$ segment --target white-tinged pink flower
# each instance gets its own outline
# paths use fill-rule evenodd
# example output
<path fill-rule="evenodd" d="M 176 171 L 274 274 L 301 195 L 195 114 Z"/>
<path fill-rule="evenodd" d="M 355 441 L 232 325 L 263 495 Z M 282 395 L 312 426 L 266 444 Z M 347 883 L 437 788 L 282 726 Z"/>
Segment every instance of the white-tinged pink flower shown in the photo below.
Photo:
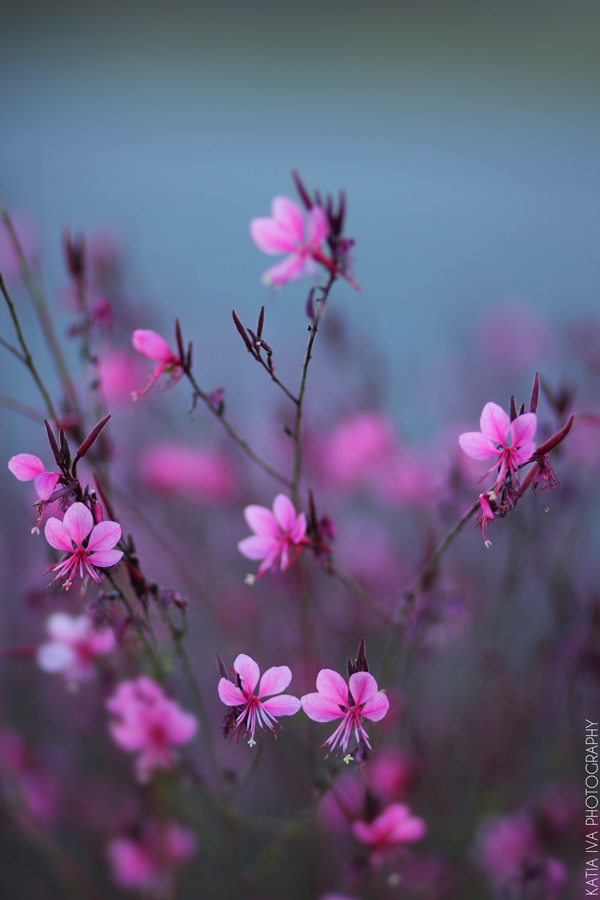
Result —
<path fill-rule="evenodd" d="M 156 682 L 146 676 L 141 676 L 134 680 L 121 683 L 112 697 L 107 700 L 106 707 L 117 719 L 110 724 L 111 734 L 116 743 L 127 752 L 139 754 L 136 760 L 136 771 L 141 780 L 147 780 L 155 768 L 171 769 L 174 761 L 173 747 L 188 742 L 197 730 L 197 721 L 195 716 L 182 710 L 176 702 L 168 698 Z"/>
<path fill-rule="evenodd" d="M 290 567 L 299 555 L 305 542 L 306 520 L 304 513 L 297 515 L 292 503 L 285 495 L 279 494 L 274 500 L 273 511 L 259 505 L 252 505 L 245 508 L 244 515 L 249 526 L 256 534 L 239 542 L 238 549 L 245 557 L 255 560 L 263 560 L 257 572 L 256 578 L 268 571 L 273 571 L 279 566 L 282 572 Z"/>
<path fill-rule="evenodd" d="M 244 724 L 246 733 L 250 732 L 249 747 L 257 744 L 254 738 L 256 727 L 268 728 L 274 732 L 274 724 L 278 724 L 277 716 L 286 716 L 293 715 L 299 711 L 301 705 L 299 699 L 290 695 L 272 696 L 286 690 L 292 679 L 291 671 L 288 666 L 273 667 L 267 670 L 260 679 L 259 665 L 251 658 L 244 654 L 239 654 L 234 661 L 233 669 L 237 675 L 238 685 L 234 684 L 226 678 L 221 678 L 218 685 L 219 697 L 224 704 L 235 709 L 238 714 L 235 719 L 235 725 L 238 729 L 238 739 Z M 259 683 L 258 694 L 253 693 Z"/>
<path fill-rule="evenodd" d="M 319 672 L 316 682 L 317 692 L 305 695 L 301 699 L 303 709 L 310 718 L 318 722 L 328 722 L 342 717 L 342 721 L 325 744 L 332 753 L 339 741 L 342 750 L 346 753 L 353 729 L 357 743 L 363 740 L 371 750 L 371 745 L 368 735 L 361 724 L 363 718 L 376 722 L 385 716 L 389 707 L 389 701 L 384 691 L 378 691 L 377 682 L 371 674 L 363 671 L 352 674 L 349 679 L 349 685 L 336 671 L 324 669 Z"/>
<path fill-rule="evenodd" d="M 422 839 L 427 829 L 426 823 L 421 819 L 412 815 L 409 808 L 401 803 L 392 803 L 379 816 L 369 823 L 360 820 L 353 823 L 352 828 L 355 837 L 362 842 L 370 845 L 374 854 L 379 855 L 387 851 L 395 849 L 401 844 L 411 843 Z"/>
<path fill-rule="evenodd" d="M 268 285 L 279 286 L 308 274 L 312 277 L 318 272 L 315 260 L 331 269 L 335 265 L 324 256 L 321 248 L 329 233 L 329 223 L 325 212 L 321 206 L 313 206 L 307 214 L 307 225 L 302 209 L 292 200 L 284 196 L 277 196 L 273 199 L 271 208 L 272 216 L 254 218 L 250 224 L 250 234 L 257 247 L 263 252 L 270 255 L 289 254 L 284 260 L 269 268 L 262 277 L 262 281 Z"/>
<path fill-rule="evenodd" d="M 480 420 L 481 431 L 464 433 L 459 436 L 459 443 L 464 452 L 473 459 L 482 460 L 496 458 L 495 462 L 488 474 L 497 466 L 499 467 L 495 488 L 498 489 L 509 474 L 513 483 L 517 483 L 516 470 L 529 461 L 537 448 L 533 439 L 537 424 L 536 413 L 526 413 L 516 418 L 511 422 L 506 412 L 498 405 L 489 401 L 483 408 Z"/>
<path fill-rule="evenodd" d="M 78 682 L 87 680 L 95 674 L 94 657 L 109 653 L 115 648 L 115 638 L 112 630 L 97 631 L 91 619 L 86 615 L 73 617 L 65 613 L 54 613 L 48 619 L 46 625 L 51 640 L 39 647 L 37 654 L 37 662 L 42 670 L 52 673 L 62 672 L 68 682 Z"/>
<path fill-rule="evenodd" d="M 162 389 L 168 389 L 178 382 L 183 374 L 183 370 L 180 359 L 173 353 L 164 338 L 150 330 L 139 329 L 133 332 L 132 341 L 133 347 L 141 354 L 158 364 L 152 371 L 147 383 L 141 391 L 132 395 L 134 400 L 148 392 L 154 384 L 158 382 L 164 373 L 171 375 Z"/>
<path fill-rule="evenodd" d="M 66 575 L 64 586 L 68 588 L 77 574 L 82 580 L 87 574 L 95 583 L 100 583 L 100 574 L 96 568 L 107 568 L 117 564 L 123 556 L 123 552 L 114 549 L 121 536 L 121 528 L 119 524 L 111 521 L 104 521 L 96 525 L 91 512 L 82 502 L 76 502 L 68 508 L 62 521 L 51 517 L 46 524 L 44 532 L 47 540 L 52 547 L 67 553 L 58 564 L 50 567 L 49 571 L 56 572 L 54 581 Z"/>
<path fill-rule="evenodd" d="M 196 839 L 192 832 L 172 820 L 164 822 L 150 822 L 144 825 L 138 836 L 120 836 L 110 841 L 107 847 L 107 853 L 114 881 L 121 887 L 155 891 L 162 896 L 167 894 L 172 881 L 172 868 L 189 860 L 196 850 Z"/>
<path fill-rule="evenodd" d="M 29 481 L 33 480 L 35 489 L 38 496 L 41 500 L 46 500 L 51 496 L 55 489 L 60 476 L 59 473 L 50 472 L 46 472 L 43 462 L 37 456 L 30 454 L 18 454 L 10 459 L 8 463 L 8 467 L 12 474 L 20 481 Z"/>

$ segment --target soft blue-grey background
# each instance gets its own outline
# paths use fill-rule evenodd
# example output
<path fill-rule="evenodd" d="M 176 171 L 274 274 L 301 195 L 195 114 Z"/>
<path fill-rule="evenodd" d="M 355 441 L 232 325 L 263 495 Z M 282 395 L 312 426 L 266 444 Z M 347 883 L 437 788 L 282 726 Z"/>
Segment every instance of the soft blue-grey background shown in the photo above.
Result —
<path fill-rule="evenodd" d="M 430 363 L 459 353 L 464 330 L 484 312 L 511 297 L 561 321 L 594 308 L 598 298 L 599 187 L 598 3 L 522 2 L 438 3 L 362 2 L 177 2 L 166 3 L 2 2 L 0 32 L 0 190 L 8 207 L 31 211 L 40 222 L 47 286 L 54 297 L 64 280 L 58 242 L 62 227 L 114 229 L 128 249 L 134 293 L 149 300 L 157 311 L 150 324 L 171 332 L 173 316 L 179 313 L 201 354 L 205 384 L 234 383 L 241 350 L 229 318 L 233 305 L 249 324 L 269 294 L 258 278 L 270 262 L 251 244 L 247 229 L 250 217 L 267 214 L 274 193 L 293 193 L 288 171 L 297 167 L 309 185 L 349 191 L 349 232 L 356 237 L 356 273 L 364 292 L 338 286 L 336 304 L 390 356 L 390 398 L 426 373 Z M 291 286 L 268 306 L 270 341 L 290 347 L 290 366 L 301 358 L 303 287 Z M 410 432 L 410 401 L 399 417 Z"/>

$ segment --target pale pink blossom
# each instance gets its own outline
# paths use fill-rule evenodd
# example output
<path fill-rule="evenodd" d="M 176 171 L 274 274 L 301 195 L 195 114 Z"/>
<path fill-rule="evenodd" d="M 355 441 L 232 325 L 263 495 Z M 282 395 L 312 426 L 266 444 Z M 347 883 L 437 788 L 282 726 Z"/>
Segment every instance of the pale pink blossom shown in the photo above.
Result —
<path fill-rule="evenodd" d="M 53 493 L 60 477 L 60 473 L 46 472 L 44 464 L 38 457 L 31 454 L 18 454 L 10 459 L 8 463 L 8 467 L 12 474 L 20 481 L 33 481 L 36 492 L 38 496 L 41 500 L 47 500 Z"/>
<path fill-rule="evenodd" d="M 115 646 L 114 632 L 110 628 L 103 631 L 97 631 L 91 619 L 86 615 L 73 617 L 65 613 L 54 613 L 48 619 L 46 625 L 51 640 L 39 647 L 37 654 L 37 663 L 43 671 L 54 673 L 61 672 L 68 682 L 76 683 L 90 679 L 95 674 L 94 657 L 112 652 Z"/>
<path fill-rule="evenodd" d="M 196 839 L 192 832 L 172 820 L 146 823 L 136 836 L 120 836 L 110 841 L 107 847 L 107 854 L 114 881 L 121 887 L 152 891 L 161 896 L 170 894 L 173 880 L 173 868 L 182 864 L 192 857 L 196 849 Z"/>
<path fill-rule="evenodd" d="M 318 674 L 316 684 L 317 692 L 305 695 L 301 699 L 303 709 L 310 718 L 318 722 L 328 722 L 342 717 L 342 721 L 325 744 L 332 753 L 339 741 L 342 751 L 346 753 L 353 729 L 357 743 L 363 740 L 371 750 L 371 743 L 362 723 L 363 717 L 375 722 L 382 719 L 387 713 L 389 706 L 388 698 L 383 691 L 378 691 L 376 679 L 369 673 L 364 671 L 353 673 L 349 679 L 349 685 L 335 670 L 323 669 Z"/>
<path fill-rule="evenodd" d="M 353 833 L 358 840 L 371 846 L 375 858 L 380 857 L 383 853 L 397 849 L 400 845 L 417 841 L 423 838 L 428 828 L 422 819 L 412 815 L 409 808 L 401 803 L 393 803 L 371 822 L 355 821 L 352 826 Z"/>
<path fill-rule="evenodd" d="M 273 511 L 261 506 L 252 505 L 245 508 L 244 513 L 247 523 L 256 534 L 239 542 L 238 549 L 245 557 L 255 560 L 263 560 L 255 577 L 259 577 L 268 571 L 273 571 L 279 566 L 282 571 L 290 567 L 300 554 L 303 544 L 307 542 L 305 538 L 306 528 L 306 518 L 303 512 L 297 515 L 291 502 L 284 494 L 279 494 L 274 500 Z"/>
<path fill-rule="evenodd" d="M 235 726 L 238 730 L 238 741 L 243 725 L 250 734 L 249 746 L 255 746 L 255 731 L 257 727 L 268 728 L 274 732 L 274 724 L 278 724 L 277 716 L 287 716 L 296 714 L 300 708 L 300 700 L 290 695 L 272 696 L 286 690 L 292 679 L 291 670 L 286 666 L 269 668 L 260 679 L 260 670 L 256 662 L 244 653 L 235 658 L 233 669 L 236 674 L 237 685 L 225 678 L 221 678 L 218 685 L 218 691 L 221 702 L 235 710 Z M 258 694 L 253 693 L 258 685 Z"/>
<path fill-rule="evenodd" d="M 141 676 L 134 680 L 121 683 L 112 697 L 107 700 L 106 707 L 117 719 L 110 724 L 111 734 L 116 743 L 127 752 L 137 753 L 136 770 L 139 778 L 146 781 L 155 768 L 171 769 L 174 762 L 173 747 L 186 743 L 192 738 L 197 729 L 197 720 L 193 715 L 183 711 L 176 702 L 168 698 L 156 682 L 146 676 Z"/>
<path fill-rule="evenodd" d="M 383 464 L 393 450 L 395 441 L 394 429 L 390 420 L 379 412 L 372 411 L 355 414 L 341 422 L 329 435 L 317 442 L 315 460 L 316 464 L 326 479 L 334 485 L 345 488 L 353 488 L 364 483 L 374 468 Z"/>
<path fill-rule="evenodd" d="M 129 404 L 136 387 L 143 376 L 141 362 L 137 357 L 133 359 L 131 354 L 120 348 L 113 347 L 103 351 L 98 362 L 102 392 L 109 407 L 120 405 Z"/>
<path fill-rule="evenodd" d="M 141 473 L 144 480 L 150 487 L 171 494 L 176 494 L 190 500 L 206 503 L 219 503 L 229 500 L 235 493 L 238 486 L 238 480 L 235 470 L 226 457 L 219 453 L 204 449 L 188 447 L 182 444 L 170 443 L 161 443 L 148 447 L 143 451 L 140 462 Z"/>
<path fill-rule="evenodd" d="M 489 401 L 483 408 L 480 420 L 481 432 L 466 432 L 459 436 L 459 443 L 464 452 L 473 459 L 482 460 L 496 458 L 494 464 L 487 474 L 499 467 L 495 487 L 496 491 L 509 475 L 513 484 L 518 484 L 516 470 L 529 461 L 537 448 L 533 439 L 537 424 L 536 413 L 526 413 L 517 417 L 511 422 L 506 412 L 499 405 Z"/>
<path fill-rule="evenodd" d="M 96 569 L 114 566 L 121 560 L 124 552 L 114 549 L 121 537 L 121 528 L 119 524 L 111 521 L 103 521 L 96 525 L 91 512 L 82 502 L 76 502 L 69 507 L 62 521 L 51 517 L 46 524 L 44 532 L 48 543 L 55 549 L 67 552 L 58 564 L 50 567 L 49 571 L 55 572 L 54 581 L 66 575 L 64 586 L 68 588 L 76 575 L 83 580 L 87 574 L 95 583 L 100 583 L 100 574 Z"/>
<path fill-rule="evenodd" d="M 169 374 L 169 378 L 163 389 L 167 389 L 177 383 L 183 374 L 183 370 L 180 359 L 173 353 L 165 340 L 159 335 L 152 331 L 139 329 L 133 332 L 132 341 L 133 347 L 141 354 L 158 363 L 152 371 L 147 383 L 141 391 L 133 394 L 133 400 L 147 393 L 160 379 L 164 373 Z"/>
<path fill-rule="evenodd" d="M 289 254 L 284 260 L 269 268 L 262 277 L 263 282 L 268 285 L 280 286 L 290 281 L 298 279 L 306 274 L 314 277 L 317 272 L 316 261 L 330 268 L 335 268 L 333 263 L 325 257 L 322 251 L 322 245 L 329 235 L 329 224 L 326 213 L 321 206 L 315 205 L 308 211 L 306 226 L 304 212 L 294 201 L 284 196 L 276 196 L 272 202 L 272 217 L 255 217 L 250 224 L 250 234 L 257 247 L 263 252 L 270 255 Z"/>

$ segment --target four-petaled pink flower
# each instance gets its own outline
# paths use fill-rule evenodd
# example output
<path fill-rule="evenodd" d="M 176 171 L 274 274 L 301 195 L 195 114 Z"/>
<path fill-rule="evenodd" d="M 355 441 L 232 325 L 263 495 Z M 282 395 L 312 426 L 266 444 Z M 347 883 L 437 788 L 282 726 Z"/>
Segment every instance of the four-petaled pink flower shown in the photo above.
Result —
<path fill-rule="evenodd" d="M 8 467 L 12 474 L 20 481 L 28 481 L 33 480 L 35 489 L 38 496 L 41 500 L 47 500 L 53 493 L 60 476 L 58 473 L 46 472 L 44 465 L 40 459 L 36 456 L 31 454 L 18 454 L 10 459 L 8 463 Z"/>
<path fill-rule="evenodd" d="M 254 746 L 256 742 L 254 738 L 256 727 L 268 728 L 274 732 L 274 724 L 278 724 L 276 716 L 294 715 L 300 708 L 300 700 L 290 695 L 264 698 L 274 694 L 279 694 L 288 687 L 292 679 L 291 671 L 288 666 L 272 667 L 263 674 L 257 694 L 253 694 L 260 679 L 260 670 L 256 662 L 246 654 L 239 654 L 234 662 L 233 669 L 237 676 L 239 687 L 224 677 L 220 679 L 218 687 L 219 697 L 226 706 L 241 709 L 235 720 L 235 725 L 238 729 L 238 739 L 244 723 L 246 733 L 250 732 L 249 746 Z"/>
<path fill-rule="evenodd" d="M 363 671 L 352 674 L 349 679 L 349 686 L 338 672 L 328 669 L 323 669 L 318 674 L 316 683 L 317 693 L 308 694 L 301 697 L 302 706 L 306 714 L 316 722 L 328 722 L 342 717 L 342 722 L 325 743 L 332 753 L 339 741 L 345 754 L 353 731 L 358 744 L 362 739 L 371 750 L 369 738 L 362 724 L 362 717 L 374 721 L 380 721 L 386 714 L 389 707 L 389 700 L 383 691 L 378 691 L 377 682 L 371 674 Z"/>
<path fill-rule="evenodd" d="M 37 654 L 37 663 L 44 671 L 53 673 L 62 672 L 68 682 L 75 683 L 87 680 L 94 676 L 94 658 L 98 655 L 110 653 L 115 647 L 114 633 L 110 628 L 100 632 L 96 630 L 91 619 L 85 615 L 74 617 L 64 613 L 54 613 L 48 619 L 46 625 L 51 640 L 39 647 Z"/>
<path fill-rule="evenodd" d="M 163 389 L 167 389 L 177 383 L 183 374 L 183 370 L 180 359 L 173 353 L 165 340 L 158 334 L 150 330 L 139 329 L 133 332 L 132 341 L 133 347 L 141 354 L 159 363 L 152 372 L 144 388 L 139 392 L 131 394 L 134 400 L 148 392 L 154 384 L 158 382 L 164 373 L 170 373 L 169 378 Z"/>
<path fill-rule="evenodd" d="M 256 578 L 268 571 L 274 571 L 279 564 L 282 571 L 290 567 L 299 555 L 306 540 L 306 519 L 304 513 L 297 515 L 291 502 L 285 495 L 281 494 L 275 498 L 272 511 L 262 506 L 252 505 L 245 508 L 244 513 L 247 523 L 256 534 L 239 542 L 238 549 L 247 558 L 255 560 L 263 560 L 257 572 Z"/>
<path fill-rule="evenodd" d="M 306 233 L 304 214 L 300 207 L 292 200 L 284 196 L 276 196 L 272 202 L 272 217 L 255 217 L 250 224 L 250 234 L 255 243 L 262 252 L 270 255 L 289 254 L 283 261 L 269 268 L 262 277 L 264 284 L 279 286 L 308 274 L 313 277 L 317 272 L 316 260 L 330 269 L 336 266 L 324 256 L 321 246 L 329 234 L 329 223 L 325 212 L 321 206 L 314 205 L 307 214 L 308 222 Z"/>
<path fill-rule="evenodd" d="M 400 844 L 409 843 L 419 840 L 426 834 L 427 826 L 423 820 L 411 814 L 410 809 L 402 803 L 392 803 L 381 814 L 370 823 L 362 821 L 355 821 L 352 826 L 353 833 L 358 840 L 371 846 L 375 858 L 387 851 L 395 849 Z"/>
<path fill-rule="evenodd" d="M 67 552 L 58 564 L 50 567 L 49 571 L 57 572 L 53 581 L 66 576 L 64 585 L 67 589 L 77 575 L 82 579 L 87 575 L 96 583 L 100 583 L 100 574 L 96 569 L 111 567 L 121 560 L 123 552 L 114 549 L 121 536 L 121 528 L 119 524 L 111 521 L 105 521 L 95 525 L 92 513 L 82 502 L 76 502 L 69 507 L 62 521 L 51 517 L 46 524 L 44 533 L 47 540 L 53 548 Z"/>
<path fill-rule="evenodd" d="M 197 730 L 197 717 L 183 711 L 176 702 L 166 697 L 159 685 L 147 676 L 141 676 L 134 680 L 121 683 L 112 697 L 107 700 L 106 708 L 118 719 L 110 724 L 111 735 L 117 744 L 126 751 L 140 754 L 136 761 L 136 771 L 141 780 L 147 780 L 152 771 L 157 768 L 171 769 L 174 759 L 172 747 L 189 741 Z"/>
<path fill-rule="evenodd" d="M 509 475 L 512 483 L 517 484 L 516 470 L 530 460 L 536 448 L 535 442 L 532 440 L 536 430 L 537 420 L 535 413 L 526 413 L 517 417 L 511 422 L 506 412 L 495 403 L 489 402 L 484 406 L 480 420 L 481 432 L 472 432 L 464 433 L 459 436 L 459 443 L 464 452 L 472 458 L 480 460 L 496 458 L 494 465 L 486 474 L 490 473 L 498 465 L 499 467 L 495 488 L 497 490 Z"/>

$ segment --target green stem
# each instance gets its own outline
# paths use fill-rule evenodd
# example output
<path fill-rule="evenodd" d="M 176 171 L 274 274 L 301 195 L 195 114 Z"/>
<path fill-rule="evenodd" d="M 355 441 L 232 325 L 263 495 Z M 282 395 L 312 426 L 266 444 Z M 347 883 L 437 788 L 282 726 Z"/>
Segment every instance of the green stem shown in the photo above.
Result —
<path fill-rule="evenodd" d="M 366 590 L 350 576 L 342 572 L 329 562 L 323 565 L 323 570 L 329 575 L 335 578 L 364 605 L 377 615 L 388 627 L 393 628 L 394 622 L 391 616 L 381 609 L 370 593 Z"/>

